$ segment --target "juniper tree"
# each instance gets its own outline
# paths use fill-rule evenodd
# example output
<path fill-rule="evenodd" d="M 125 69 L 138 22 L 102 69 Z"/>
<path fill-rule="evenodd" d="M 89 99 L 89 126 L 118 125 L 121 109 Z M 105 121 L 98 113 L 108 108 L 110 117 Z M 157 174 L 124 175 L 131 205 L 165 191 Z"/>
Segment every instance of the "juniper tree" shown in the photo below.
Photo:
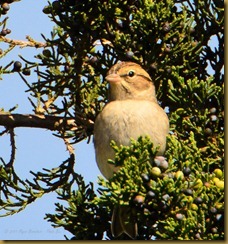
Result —
<path fill-rule="evenodd" d="M 60 196 L 56 201 L 56 213 L 47 213 L 45 219 L 51 222 L 54 227 L 62 227 L 74 235 L 73 239 L 113 239 L 110 230 L 111 212 L 115 204 L 129 205 L 134 209 L 139 228 L 139 235 L 136 239 L 181 240 L 224 240 L 224 80 L 224 1 L 194 0 L 190 1 L 168 0 L 163 1 L 137 0 L 115 1 L 110 0 L 100 1 L 80 1 L 68 0 L 48 2 L 43 11 L 55 25 L 49 37 L 43 36 L 44 41 L 40 43 L 28 36 L 28 41 L 18 41 L 10 39 L 10 31 L 7 27 L 7 14 L 13 1 L 1 0 L 1 23 L 0 41 L 9 46 L 1 50 L 0 57 L 5 57 L 15 46 L 33 47 L 40 51 L 34 62 L 20 55 L 20 61 L 11 62 L 0 67 L 0 74 L 11 74 L 17 72 L 27 86 L 34 114 L 27 115 L 16 113 L 16 107 L 8 111 L 1 107 L 0 114 L 1 136 L 9 135 L 11 143 L 11 157 L 8 163 L 3 157 L 0 164 L 1 209 L 6 216 L 23 210 L 26 206 L 45 194 L 55 191 Z M 104 78 L 108 69 L 119 60 L 139 63 L 148 71 L 156 87 L 158 100 L 167 113 L 170 121 L 170 133 L 167 139 L 167 149 L 164 157 L 155 158 L 156 149 L 147 137 L 133 141 L 129 147 L 123 146 L 118 147 L 113 140 L 111 145 L 116 153 L 115 160 L 108 163 L 124 166 L 108 181 L 103 178 L 99 178 L 100 189 L 94 189 L 93 182 L 87 182 L 74 170 L 75 158 L 71 145 L 92 137 L 94 120 L 107 101 L 107 84 Z M 14 166 L 16 145 L 14 139 L 16 127 L 32 127 L 49 129 L 66 143 L 70 157 L 52 169 L 42 169 L 38 172 L 32 172 L 33 180 L 23 180 L 18 176 Z M 30 82 L 28 76 L 35 70 L 37 74 L 37 81 Z M 127 235 L 118 239 L 128 239 Z"/>

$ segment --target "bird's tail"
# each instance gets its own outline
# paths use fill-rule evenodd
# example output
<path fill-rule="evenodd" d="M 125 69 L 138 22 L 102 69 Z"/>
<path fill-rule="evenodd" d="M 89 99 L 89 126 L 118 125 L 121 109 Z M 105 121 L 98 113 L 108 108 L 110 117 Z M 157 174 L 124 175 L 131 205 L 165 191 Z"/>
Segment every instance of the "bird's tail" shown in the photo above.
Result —
<path fill-rule="evenodd" d="M 113 211 L 111 227 L 112 235 L 115 237 L 117 237 L 124 233 L 128 235 L 130 238 L 135 239 L 138 233 L 138 230 L 136 218 L 136 214 L 133 208 L 132 208 L 128 206 L 115 206 Z"/>

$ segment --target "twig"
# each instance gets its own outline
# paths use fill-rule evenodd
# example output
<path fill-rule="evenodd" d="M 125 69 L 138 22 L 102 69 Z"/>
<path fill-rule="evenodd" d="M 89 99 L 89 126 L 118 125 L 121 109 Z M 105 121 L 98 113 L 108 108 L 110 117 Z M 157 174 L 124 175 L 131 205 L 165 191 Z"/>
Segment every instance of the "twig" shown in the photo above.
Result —
<path fill-rule="evenodd" d="M 45 47 L 48 45 L 45 43 L 36 41 L 31 38 L 32 37 L 27 36 L 28 41 L 16 40 L 11 39 L 3 36 L 0 36 L 0 42 L 4 42 L 10 44 L 14 46 L 20 46 L 21 48 L 28 47 L 33 47 L 40 48 Z"/>
<path fill-rule="evenodd" d="M 69 151 L 70 155 L 73 154 L 74 154 L 74 149 L 72 145 L 70 144 L 69 139 L 65 138 L 63 139 L 67 149 Z"/>
<path fill-rule="evenodd" d="M 8 167 L 12 167 L 15 159 L 16 150 L 15 137 L 14 129 L 12 128 L 10 128 L 9 131 L 10 137 L 11 147 L 12 147 L 10 159 L 9 163 L 7 165 Z"/>
<path fill-rule="evenodd" d="M 2 136 L 8 132 L 9 131 L 8 128 L 0 132 L 0 136 Z"/>

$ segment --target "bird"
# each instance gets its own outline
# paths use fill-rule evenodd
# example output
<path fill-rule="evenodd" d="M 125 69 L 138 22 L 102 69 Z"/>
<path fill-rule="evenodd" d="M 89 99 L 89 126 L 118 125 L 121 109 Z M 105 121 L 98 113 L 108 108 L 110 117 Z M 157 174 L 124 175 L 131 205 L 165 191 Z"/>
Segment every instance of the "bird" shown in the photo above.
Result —
<path fill-rule="evenodd" d="M 109 142 L 113 140 L 117 145 L 129 146 L 132 138 L 136 140 L 141 136 L 149 136 L 154 146 L 159 147 L 157 155 L 164 155 L 166 147 L 166 138 L 169 132 L 169 119 L 163 108 L 159 104 L 156 97 L 155 85 L 150 76 L 142 66 L 133 62 L 122 61 L 117 63 L 110 68 L 105 79 L 109 83 L 108 94 L 108 99 L 106 104 L 102 110 L 97 116 L 94 123 L 94 142 L 96 162 L 100 171 L 105 178 L 109 179 L 113 177 L 114 173 L 118 171 L 121 166 L 116 167 L 115 165 L 108 163 L 108 159 L 115 160 L 115 153 Z M 123 206 L 115 206 L 113 212 L 111 226 L 112 236 L 117 237 L 124 233 L 128 235 L 131 239 L 135 239 L 138 235 L 137 224 L 130 208 Z"/>

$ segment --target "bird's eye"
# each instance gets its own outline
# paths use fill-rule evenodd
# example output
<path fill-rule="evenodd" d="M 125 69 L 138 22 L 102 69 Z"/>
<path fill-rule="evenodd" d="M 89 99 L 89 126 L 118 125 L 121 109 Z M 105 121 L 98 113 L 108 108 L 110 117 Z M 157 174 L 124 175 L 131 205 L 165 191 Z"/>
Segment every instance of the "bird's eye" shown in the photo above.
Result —
<path fill-rule="evenodd" d="M 135 72 L 132 70 L 128 72 L 128 76 L 131 77 L 135 76 Z"/>

